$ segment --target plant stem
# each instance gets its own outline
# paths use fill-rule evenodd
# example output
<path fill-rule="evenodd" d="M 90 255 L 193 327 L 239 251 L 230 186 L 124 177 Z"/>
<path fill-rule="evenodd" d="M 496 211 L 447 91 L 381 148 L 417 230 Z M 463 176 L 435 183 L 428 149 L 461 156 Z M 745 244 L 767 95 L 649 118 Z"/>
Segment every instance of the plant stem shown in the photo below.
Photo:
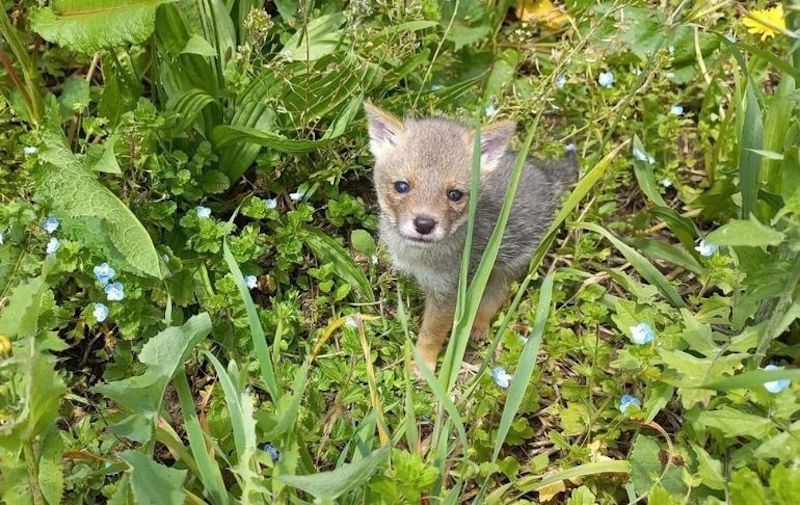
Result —
<path fill-rule="evenodd" d="M 26 464 L 30 490 L 34 505 L 45 505 L 45 501 L 39 486 L 37 457 L 36 456 L 32 441 L 28 440 L 23 443 L 23 452 Z"/>
<path fill-rule="evenodd" d="M 26 102 L 28 106 L 30 119 L 36 126 L 40 125 L 43 113 L 42 100 L 39 92 L 38 79 L 38 75 L 34 70 L 32 60 L 28 52 L 17 36 L 17 30 L 12 26 L 4 8 L 0 8 L 0 33 L 6 41 L 10 47 L 21 67 L 25 83 L 25 88 L 19 91 L 27 98 Z"/>

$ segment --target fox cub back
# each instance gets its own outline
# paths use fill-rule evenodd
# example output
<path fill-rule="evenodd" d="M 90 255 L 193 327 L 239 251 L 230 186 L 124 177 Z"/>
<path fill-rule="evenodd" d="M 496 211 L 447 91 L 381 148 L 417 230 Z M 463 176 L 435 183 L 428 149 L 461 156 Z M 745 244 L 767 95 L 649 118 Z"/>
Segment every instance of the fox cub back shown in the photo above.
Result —
<path fill-rule="evenodd" d="M 442 118 L 411 119 L 401 120 L 366 102 L 365 107 L 369 122 L 370 148 L 375 158 L 374 183 L 380 208 L 380 234 L 387 247 L 396 268 L 415 277 L 426 294 L 426 315 L 420 337 L 420 343 L 425 337 L 427 313 L 435 310 L 451 324 L 461 259 L 466 236 L 470 191 L 474 130 L 460 123 Z M 526 163 L 498 255 L 482 305 L 490 318 L 503 302 L 509 283 L 526 273 L 533 250 L 552 221 L 562 190 L 575 179 L 577 171 L 574 156 L 557 162 L 535 163 L 531 160 Z M 513 121 L 501 121 L 485 126 L 481 131 L 480 181 L 471 258 L 472 270 L 476 267 L 498 219 L 517 153 L 507 152 L 508 143 L 515 133 L 516 125 Z M 486 327 L 476 329 L 485 332 L 489 322 L 476 321 Z"/>

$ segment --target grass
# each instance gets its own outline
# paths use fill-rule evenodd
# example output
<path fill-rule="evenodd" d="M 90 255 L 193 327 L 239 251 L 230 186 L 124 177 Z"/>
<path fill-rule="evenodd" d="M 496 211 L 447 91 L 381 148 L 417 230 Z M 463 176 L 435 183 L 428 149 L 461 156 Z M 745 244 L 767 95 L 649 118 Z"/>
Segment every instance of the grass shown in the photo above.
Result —
<path fill-rule="evenodd" d="M 102 9 L 17 2 L 0 13 L 0 88 L 3 92 L 0 183 L 0 495 L 7 503 L 343 503 L 790 504 L 798 491 L 797 393 L 800 181 L 796 92 L 795 2 L 784 3 L 786 29 L 763 39 L 742 23 L 775 3 L 762 1 L 738 9 L 731 3 L 564 2 L 549 21 L 536 16 L 535 2 L 277 2 L 189 0 Z M 483 342 L 467 338 L 500 242 L 511 195 L 474 278 L 462 275 L 453 333 L 437 374 L 423 369 L 423 382 L 412 376 L 422 297 L 412 280 L 397 274 L 377 236 L 377 212 L 361 104 L 366 98 L 401 115 L 442 113 L 470 122 L 510 117 L 521 124 L 512 193 L 524 158 L 559 159 L 570 141 L 576 144 L 582 172 Z M 123 300 L 110 300 L 93 267 L 109 262 L 124 290 Z M 497 366 L 512 376 L 509 388 L 491 377 Z M 648 327 L 654 338 L 642 345 L 633 327 Z M 597 81 L 601 71 L 615 76 L 609 87 Z M 50 215 L 59 220 L 55 231 L 41 226 Z M 620 410 L 623 394 L 635 397 L 634 405 Z"/>

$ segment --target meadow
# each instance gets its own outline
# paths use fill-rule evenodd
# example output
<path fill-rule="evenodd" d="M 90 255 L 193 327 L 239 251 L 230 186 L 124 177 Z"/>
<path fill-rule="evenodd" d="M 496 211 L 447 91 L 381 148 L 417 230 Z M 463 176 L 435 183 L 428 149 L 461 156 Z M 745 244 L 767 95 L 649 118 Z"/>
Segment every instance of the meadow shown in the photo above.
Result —
<path fill-rule="evenodd" d="M 21 0 L 4 2 L 0 22 L 0 501 L 9 504 L 509 504 L 794 505 L 800 500 L 800 65 L 800 1 L 550 0 Z M 363 105 L 365 99 L 400 116 L 446 115 L 474 126 L 511 118 L 520 124 L 514 146 L 525 156 L 554 160 L 575 149 L 581 177 L 564 197 L 559 213 L 484 340 L 468 334 L 502 237 L 502 218 L 473 278 L 462 275 L 454 329 L 436 373 L 412 373 L 423 297 L 413 280 L 395 272 L 377 233 L 377 206 Z"/>

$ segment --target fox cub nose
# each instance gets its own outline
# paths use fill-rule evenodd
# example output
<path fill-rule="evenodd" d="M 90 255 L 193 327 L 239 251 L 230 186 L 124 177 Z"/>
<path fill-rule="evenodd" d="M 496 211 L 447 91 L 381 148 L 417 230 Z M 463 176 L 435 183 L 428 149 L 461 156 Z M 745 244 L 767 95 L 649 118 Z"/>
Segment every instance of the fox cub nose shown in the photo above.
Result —
<path fill-rule="evenodd" d="M 425 216 L 418 216 L 413 220 L 414 227 L 419 234 L 426 235 L 432 232 L 437 222 L 432 218 Z"/>

